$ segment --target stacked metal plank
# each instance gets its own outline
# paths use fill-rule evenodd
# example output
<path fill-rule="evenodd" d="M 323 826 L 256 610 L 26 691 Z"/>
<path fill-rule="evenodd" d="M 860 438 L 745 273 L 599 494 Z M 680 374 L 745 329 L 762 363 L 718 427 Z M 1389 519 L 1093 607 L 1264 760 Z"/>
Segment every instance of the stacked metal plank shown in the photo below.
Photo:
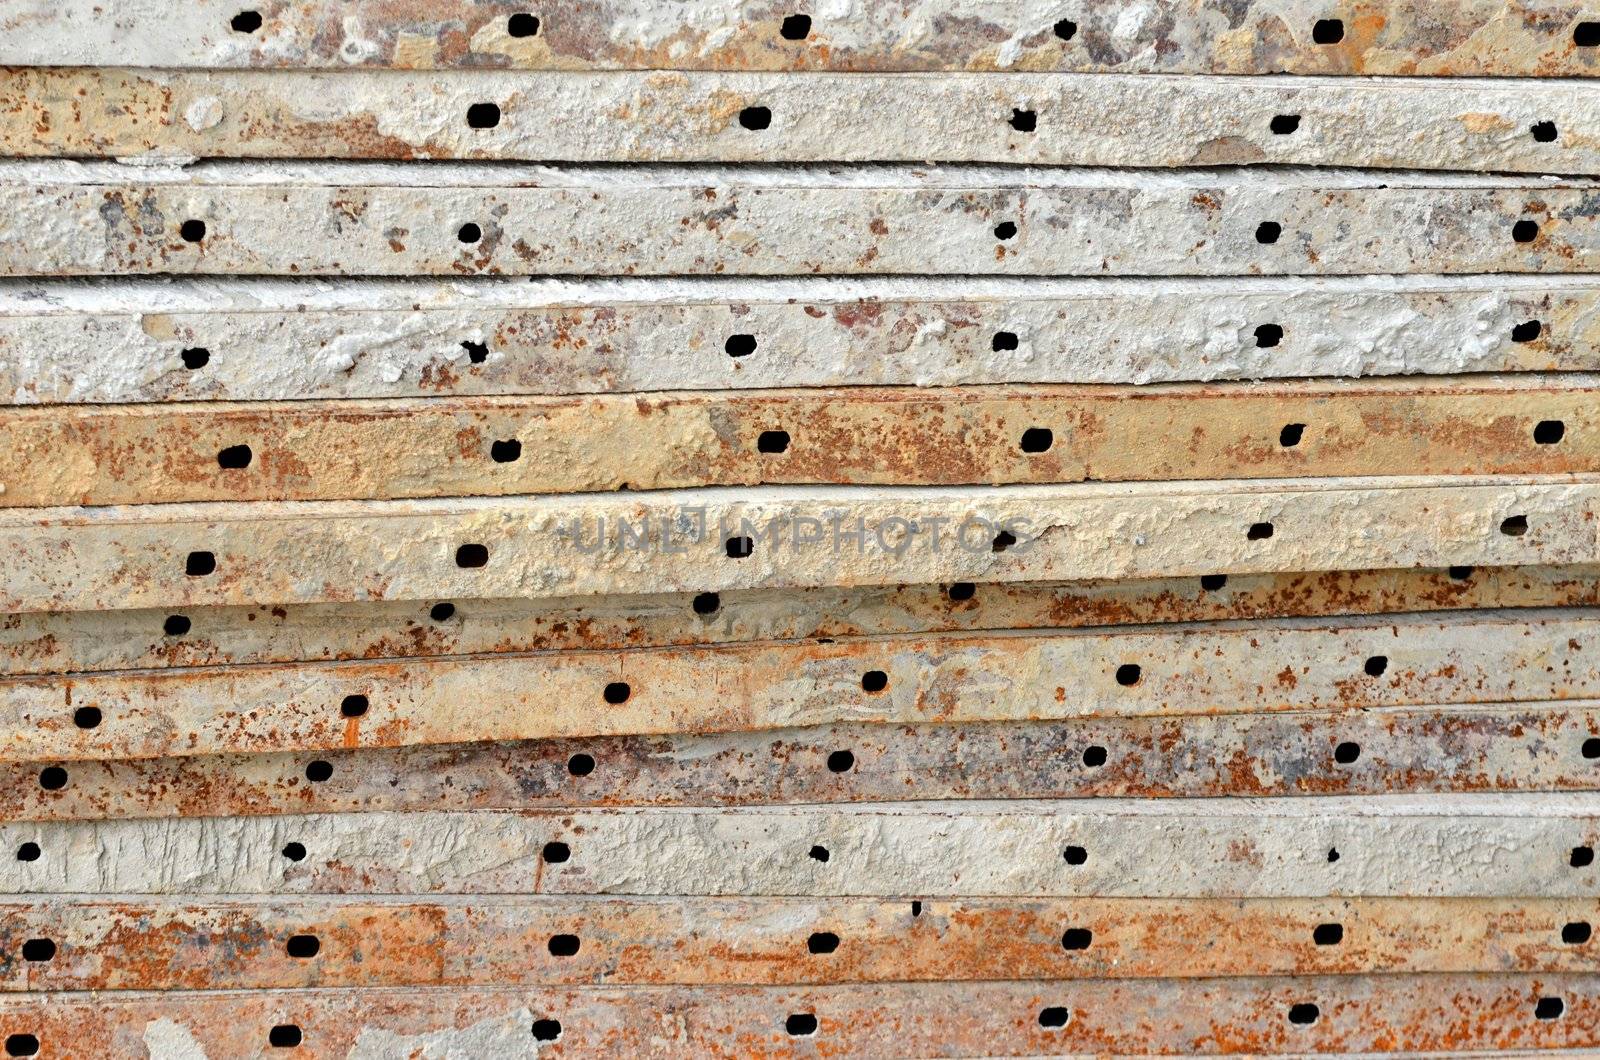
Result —
<path fill-rule="evenodd" d="M 1449 1053 L 1600 1050 L 1600 623 L 1600 81 L 1600 6 L 1571 0 L 831 0 L 815 3 L 459 0 L 0 0 L 0 991 L 6 1056 L 869 1055 Z"/>

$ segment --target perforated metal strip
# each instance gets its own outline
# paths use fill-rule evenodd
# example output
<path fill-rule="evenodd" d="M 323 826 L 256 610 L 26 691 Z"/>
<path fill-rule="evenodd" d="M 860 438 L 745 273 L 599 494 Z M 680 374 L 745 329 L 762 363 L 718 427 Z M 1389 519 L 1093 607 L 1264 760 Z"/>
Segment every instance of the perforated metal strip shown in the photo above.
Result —
<path fill-rule="evenodd" d="M 1487 479 L 1344 479 L 1259 482 L 934 488 L 770 487 L 557 497 L 415 501 L 179 504 L 87 509 L 12 509 L 0 513 L 0 549 L 9 564 L 0 609 L 62 611 L 310 602 L 573 596 L 603 593 L 702 592 L 744 588 L 1034 581 L 1416 567 L 1595 563 L 1597 485 L 1582 479 Z"/>
<path fill-rule="evenodd" d="M 122 3 L 114 11 L 90 0 L 10 0 L 0 24 L 0 62 L 8 65 L 107 64 L 136 66 L 490 68 L 567 70 L 614 68 L 814 70 L 1066 70 L 1195 73 L 1280 73 L 1589 76 L 1600 63 L 1591 31 L 1578 29 L 1594 10 L 1578 0 L 1458 0 L 1420 5 L 1412 0 L 1363 0 L 1362 4 L 1284 5 L 1263 0 L 1081 0 L 1070 5 L 982 0 L 859 0 L 851 5 L 782 5 L 746 0 L 705 7 L 636 0 L 430 0 L 278 0 L 249 7 L 230 0 L 194 0 L 177 9 L 156 0 Z"/>
<path fill-rule="evenodd" d="M 730 732 L 855 721 L 901 724 L 1254 712 L 1301 709 L 1575 699 L 1600 695 L 1599 624 L 1583 613 L 1513 613 L 1344 621 L 1302 620 L 1192 627 L 1167 625 L 1115 631 L 862 638 L 831 642 L 417 659 L 0 679 L 0 758 L 42 761 L 656 733 Z"/>
<path fill-rule="evenodd" d="M 0 1000 L 0 1036 L 23 1035 L 43 1048 L 71 1047 L 110 1056 L 189 1046 L 213 1055 L 271 1054 L 272 1036 L 333 1057 L 454 1050 L 472 1055 L 524 1056 L 538 1048 L 636 1056 L 741 1057 L 827 1049 L 865 1057 L 956 1054 L 1067 1055 L 1111 1051 L 1127 1054 L 1223 1052 L 1290 1055 L 1415 1050 L 1463 1055 L 1468 1049 L 1593 1048 L 1600 1039 L 1599 977 L 1581 974 L 1475 975 L 1108 981 L 978 984 L 894 984 L 822 988 L 410 988 L 239 993 L 27 995 Z"/>
<path fill-rule="evenodd" d="M 820 984 L 866 982 L 1185 978 L 1218 976 L 1514 972 L 1571 973 L 1591 969 L 1600 902 L 1590 899 L 1261 899 L 884 900 L 491 898 L 413 902 L 326 898 L 199 901 L 61 898 L 0 904 L 0 928 L 9 957 L 0 980 L 2 991 L 299 989 L 325 987 L 683 984 Z M 317 939 L 316 956 L 299 959 L 286 951 L 295 935 Z M 577 937 L 577 953 L 553 954 L 551 938 Z"/>
<path fill-rule="evenodd" d="M 0 208 L 8 250 L 0 276 L 177 275 L 797 275 L 968 274 L 1117 276 L 1593 272 L 1600 254 L 1591 181 L 1331 173 L 1180 172 L 972 169 L 631 168 L 594 170 L 442 164 L 425 169 L 357 163 L 272 166 L 220 163 L 162 173 L 139 167 L 14 162 L 0 166 Z"/>
<path fill-rule="evenodd" d="M 0 809 L 12 821 L 434 809 L 519 809 L 587 806 L 795 804 L 979 798 L 1282 796 L 1443 792 L 1600 791 L 1600 706 L 1591 700 L 1517 706 L 1370 708 L 1350 711 L 891 726 L 863 723 L 753 733 L 553 739 L 535 741 L 110 760 L 43 766 L 38 763 L 0 763 Z"/>
<path fill-rule="evenodd" d="M 701 73 L 526 74 L 479 72 L 188 73 L 93 69 L 0 70 L 0 148 L 6 155 L 35 157 L 316 158 L 455 158 L 590 162 L 971 162 L 1095 166 L 1180 166 L 1258 163 L 1543 173 L 1592 173 L 1600 169 L 1600 154 L 1586 131 L 1600 124 L 1600 88 L 1581 83 L 1421 80 L 1398 84 L 1334 79 L 1243 79 L 1018 73 L 901 75 Z"/>
<path fill-rule="evenodd" d="M 1588 277 L 1503 276 L 1149 281 L 967 278 L 541 281 L 484 280 L 470 285 L 422 280 L 323 283 L 263 280 L 0 281 L 0 400 L 23 404 L 356 398 L 756 389 L 809 386 L 933 386 L 1006 383 L 1138 383 L 1367 375 L 1446 375 L 1459 372 L 1588 371 L 1600 370 L 1600 288 Z"/>
<path fill-rule="evenodd" d="M 1463 568 L 1243 575 L 1088 582 L 835 587 L 515 600 L 485 599 L 26 613 L 0 616 L 0 672 L 11 675 L 219 665 L 615 648 L 956 631 L 1064 628 L 1141 623 L 1600 605 L 1600 567 Z"/>
<path fill-rule="evenodd" d="M 0 860 L 0 894 L 561 894 L 915 897 L 1500 897 L 1534 895 L 1549 899 L 1592 897 L 1600 880 L 1592 849 L 1600 834 L 1600 805 L 1591 794 L 1540 793 L 1251 799 L 1097 799 L 1027 802 L 970 801 L 864 805 L 325 814 L 69 822 L 12 822 L 0 826 L 0 849 L 22 854 Z M 570 859 L 552 864 L 543 852 L 550 841 L 568 844 Z"/>
<path fill-rule="evenodd" d="M 190 403 L 93 409 L 64 407 L 15 410 L 0 419 L 0 506 L 150 504 L 167 502 L 488 496 L 777 483 L 927 485 L 1300 478 L 1350 475 L 1547 474 L 1600 468 L 1600 388 L 1593 377 L 1503 377 L 1335 383 L 1098 388 L 828 389 L 719 395 L 650 394 L 567 398 L 432 399 L 392 402 Z"/>

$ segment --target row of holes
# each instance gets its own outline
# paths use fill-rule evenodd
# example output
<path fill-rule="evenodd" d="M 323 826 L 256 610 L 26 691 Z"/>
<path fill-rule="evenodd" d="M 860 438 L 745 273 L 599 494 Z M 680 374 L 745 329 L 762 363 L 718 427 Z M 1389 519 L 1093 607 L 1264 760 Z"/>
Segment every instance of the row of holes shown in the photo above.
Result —
<path fill-rule="evenodd" d="M 468 105 L 465 124 L 474 129 L 491 129 L 499 126 L 502 116 L 501 106 L 492 102 L 479 102 Z M 761 131 L 770 127 L 772 119 L 771 108 L 764 106 L 747 106 L 740 111 L 738 121 L 743 128 L 753 131 Z M 1013 108 L 1007 123 L 1015 132 L 1032 133 L 1037 130 L 1038 122 L 1037 112 L 1031 109 Z M 1272 117 L 1268 124 L 1272 134 L 1282 136 L 1294 134 L 1301 126 L 1301 116 L 1297 114 L 1280 114 Z M 1528 131 L 1536 142 L 1549 143 L 1558 140 L 1558 131 L 1554 122 L 1546 120 L 1534 123 Z"/>
<path fill-rule="evenodd" d="M 755 354 L 759 344 L 754 334 L 732 334 L 724 341 L 724 351 L 731 358 L 738 359 Z M 1257 348 L 1274 348 L 1280 345 L 1286 333 L 1281 325 L 1270 323 L 1256 326 L 1253 331 Z M 1514 325 L 1509 333 L 1513 342 L 1525 344 L 1536 341 L 1542 335 L 1543 325 L 1539 320 L 1531 320 Z M 211 352 L 207 347 L 182 348 L 178 353 L 185 369 L 197 370 L 210 364 Z M 1014 351 L 1020 348 L 1020 337 L 1016 332 L 1001 330 L 991 335 L 991 349 L 995 352 Z M 468 340 L 460 343 L 472 364 L 482 364 L 488 359 L 489 351 L 487 344 Z"/>
<path fill-rule="evenodd" d="M 268 1035 L 268 1045 L 275 1049 L 296 1049 L 303 1044 L 305 1037 L 303 1030 L 298 1024 L 277 1024 L 270 1028 Z M 8 1056 L 15 1057 L 35 1056 L 39 1051 L 40 1043 L 36 1035 L 24 1033 L 14 1033 L 5 1038 L 5 1049 Z M 530 1029 L 535 1041 L 551 1042 L 559 1039 L 563 1029 L 559 1020 L 546 1018 L 534 1021 Z"/>
<path fill-rule="evenodd" d="M 1331 45 L 1341 43 L 1346 35 L 1342 18 L 1317 19 L 1312 26 L 1312 41 L 1318 45 Z M 782 19 L 779 32 L 783 38 L 792 41 L 805 41 L 813 31 L 812 16 L 805 14 L 791 14 Z M 523 12 L 510 15 L 507 19 L 507 33 L 514 38 L 526 38 L 536 36 L 543 26 L 539 16 Z M 263 25 L 263 18 L 257 10 L 247 9 L 239 12 L 230 18 L 230 28 L 235 32 L 248 35 L 257 32 Z M 1572 40 L 1577 47 L 1600 47 L 1600 22 L 1582 21 L 1574 26 Z M 1070 41 L 1076 37 L 1079 27 L 1075 21 L 1063 17 L 1053 24 L 1052 31 L 1060 41 Z"/>
<path fill-rule="evenodd" d="M 64 790 L 70 779 L 67 769 L 60 766 L 48 766 L 41 770 L 37 778 L 41 789 L 52 791 Z M 852 750 L 842 749 L 829 752 L 825 759 L 827 770 L 837 774 L 849 773 L 857 763 Z M 1360 759 L 1363 750 L 1358 742 L 1348 740 L 1337 743 L 1331 756 L 1338 765 L 1352 765 Z M 340 714 L 347 718 L 365 717 L 370 705 L 367 695 L 353 694 L 343 698 Z M 333 764 L 317 758 L 306 765 L 304 775 L 309 782 L 320 783 L 330 780 L 334 773 Z M 75 708 L 73 719 L 78 729 L 96 728 L 103 719 L 101 709 L 91 706 Z M 596 767 L 595 759 L 587 753 L 576 753 L 568 759 L 568 772 L 575 777 L 589 776 Z M 1109 756 L 1105 746 L 1092 743 L 1081 752 L 1081 762 L 1087 768 L 1100 768 L 1107 763 Z M 627 701 L 631 690 L 625 682 L 614 682 L 607 685 L 603 694 L 607 703 L 618 704 Z M 1119 683 L 1130 686 L 1140 682 L 1140 668 L 1135 664 L 1123 664 L 1115 674 Z M 883 671 L 869 671 L 862 679 L 863 688 L 870 692 L 880 692 L 888 683 Z M 1580 746 L 1580 754 L 1586 760 L 1600 759 L 1600 737 L 1587 737 Z M 1388 668 L 1386 656 L 1371 656 L 1363 666 L 1369 676 L 1379 676 Z"/>
<path fill-rule="evenodd" d="M 570 860 L 572 853 L 569 845 L 561 841 L 550 841 L 541 849 L 541 857 L 546 863 L 560 864 Z M 1571 847 L 1566 861 L 1571 868 L 1586 868 L 1594 864 L 1594 849 L 1591 844 Z M 1589 936 L 1588 924 L 1575 922 L 1563 929 L 1563 941 L 1573 944 L 1587 943 Z M 575 776 L 585 776 L 594 770 L 595 762 L 588 754 L 575 754 L 569 761 L 569 771 Z M 42 859 L 42 849 L 37 842 L 28 841 L 19 845 L 16 855 L 18 862 L 31 863 Z M 1068 845 L 1062 850 L 1065 864 L 1076 867 L 1087 863 L 1088 855 L 1086 848 L 1076 845 Z M 291 840 L 280 850 L 281 856 L 292 862 L 302 862 L 309 854 L 303 843 Z M 1085 765 L 1098 766 L 1104 762 L 1104 748 L 1091 747 L 1084 752 Z M 819 844 L 809 847 L 808 858 L 826 864 L 832 856 L 828 848 Z M 1326 852 L 1326 863 L 1336 863 L 1343 856 L 1335 847 Z M 1600 757 L 1600 740 L 1592 740 L 1588 743 L 1596 745 L 1596 754 L 1589 754 L 1586 743 L 1585 758 Z M 1100 751 L 1099 761 L 1089 761 L 1094 751 Z M 913 915 L 920 913 L 920 903 L 914 903 Z M 833 752 L 848 756 L 851 752 Z"/>
<path fill-rule="evenodd" d="M 1052 428 L 1030 427 L 1023 431 L 1017 446 L 1022 452 L 1032 454 L 1047 452 L 1053 447 L 1055 437 Z M 253 459 L 253 452 L 249 444 L 235 444 L 218 451 L 217 461 L 220 468 L 230 470 L 248 469 Z M 792 440 L 789 432 L 782 430 L 766 430 L 759 433 L 756 443 L 757 452 L 774 455 L 787 452 Z M 1558 420 L 1544 420 L 1537 423 L 1532 430 L 1533 441 L 1540 445 L 1551 445 L 1561 442 L 1565 435 L 1565 422 Z M 516 438 L 492 441 L 489 453 L 491 460 L 497 463 L 517 462 L 523 454 L 523 443 Z M 1283 426 L 1278 434 L 1279 445 L 1284 448 L 1297 447 L 1303 439 L 1306 424 L 1292 423 Z"/>
<path fill-rule="evenodd" d="M 1524 219 L 1513 223 L 1511 234 L 1515 243 L 1524 244 L 1533 242 L 1539 236 L 1540 226 L 1536 221 Z M 204 221 L 189 219 L 180 224 L 180 234 L 186 242 L 201 243 L 207 235 L 207 227 Z M 1262 244 L 1276 244 L 1282 233 L 1282 225 L 1275 221 L 1261 221 L 1255 231 L 1255 240 Z M 460 225 L 455 233 L 459 243 L 468 245 L 477 244 L 483 237 L 483 230 L 477 223 L 469 222 Z M 1020 231 L 1016 222 L 1004 221 L 994 227 L 993 234 L 998 241 L 1005 242 L 1014 238 Z M 757 111 L 764 115 L 763 122 L 770 123 L 770 112 L 765 108 L 747 108 L 747 111 Z M 209 355 L 202 349 L 194 351 L 208 359 Z M 204 359 L 197 357 L 201 362 L 196 367 L 204 364 Z M 729 350 L 731 355 L 740 356 Z"/>
<path fill-rule="evenodd" d="M 691 608 L 694 613 L 703 617 L 715 616 L 721 612 L 722 604 L 720 594 L 716 592 L 703 592 L 692 597 Z M 186 636 L 192 629 L 192 620 L 185 614 L 171 614 L 163 620 L 163 635 L 170 637 Z M 948 585 L 944 591 L 951 602 L 966 602 L 976 599 L 977 584 L 970 582 L 958 582 Z M 432 604 L 428 611 L 429 618 L 436 623 L 448 622 L 457 616 L 457 608 L 452 602 L 444 601 Z M 1202 575 L 1198 580 L 1201 588 L 1205 592 L 1219 591 L 1228 584 L 1227 574 Z M 1467 566 L 1451 566 L 1447 572 L 1453 581 L 1467 581 L 1473 576 L 1474 568 Z"/>
<path fill-rule="evenodd" d="M 814 1012 L 789 1013 L 784 1020 L 784 1030 L 790 1037 L 810 1037 L 818 1034 L 819 1020 Z M 305 1040 L 302 1029 L 297 1024 L 279 1024 L 271 1028 L 268 1037 L 269 1045 L 275 1048 L 296 1048 Z M 21 1057 L 37 1055 L 40 1047 L 39 1039 L 33 1034 L 15 1033 L 6 1037 L 5 1046 L 8 1056 Z M 1037 1017 L 1038 1025 L 1050 1031 L 1066 1027 L 1071 1019 L 1070 1009 L 1060 1006 L 1049 1006 L 1040 1010 Z M 1298 1027 L 1315 1024 L 1321 1015 L 1319 1006 L 1312 1002 L 1301 1002 L 1289 1006 L 1287 1020 Z M 1534 1006 L 1534 1016 L 1540 1020 L 1555 1020 L 1564 1014 L 1567 1005 L 1561 997 L 1545 996 L 1537 999 Z M 557 1041 L 563 1032 L 560 1020 L 546 1018 L 534 1021 L 531 1027 L 532 1037 L 538 1041 Z"/>
<path fill-rule="evenodd" d="M 609 705 L 617 706 L 629 701 L 633 693 L 631 685 L 623 680 L 605 683 L 601 693 L 602 700 Z M 340 706 L 340 714 L 348 719 L 364 717 L 370 708 L 369 696 L 357 693 L 344 696 Z M 1135 663 L 1121 663 L 1112 671 L 1116 683 L 1124 687 L 1133 687 L 1143 683 L 1142 665 Z M 876 669 L 864 671 L 860 679 L 860 687 L 869 694 L 883 693 L 889 685 L 887 672 Z M 75 708 L 74 723 L 80 729 L 96 729 L 103 719 L 102 711 L 90 704 Z M 64 787 L 67 773 L 60 767 L 51 766 L 40 774 L 41 786 L 53 790 Z M 1370 677 L 1381 677 L 1388 670 L 1388 656 L 1379 654 L 1365 658 L 1362 669 Z M 1354 762 L 1359 755 L 1359 746 L 1346 743 L 1340 745 L 1336 758 L 1341 762 Z M 1584 757 L 1595 757 L 1589 753 L 1591 748 L 1600 753 L 1600 738 L 1584 743 Z M 321 780 L 326 776 L 311 776 L 308 768 L 308 779 Z M 452 605 L 436 605 L 435 611 L 442 606 L 455 610 Z M 714 594 L 704 594 L 696 599 L 696 605 L 705 596 Z M 168 623 L 183 616 L 170 616 Z M 326 763 L 312 763 L 319 766 L 318 773 Z"/>
<path fill-rule="evenodd" d="M 455 554 L 456 567 L 467 569 L 485 568 L 490 558 L 487 546 L 477 543 L 459 545 Z M 187 554 L 184 567 L 185 574 L 190 577 L 206 577 L 216 572 L 215 554 L 211 551 L 197 550 Z M 744 559 L 754 554 L 754 539 L 741 534 L 724 540 L 724 554 L 731 559 Z M 1498 528 L 1502 535 L 1514 537 L 1526 536 L 1529 528 L 1527 517 L 1522 514 L 1503 519 Z M 1246 539 L 1252 541 L 1271 539 L 1275 534 L 1275 525 L 1268 521 L 1252 523 L 1245 532 Z M 1017 542 L 1016 536 L 1002 529 L 992 540 L 992 552 L 1002 553 Z"/>
<path fill-rule="evenodd" d="M 60 766 L 49 766 L 39 771 L 38 782 L 42 789 L 52 791 L 64 790 L 70 779 L 67 769 Z M 857 763 L 853 751 L 841 748 L 828 753 L 825 762 L 830 773 L 842 774 L 851 771 Z M 1334 747 L 1332 758 L 1339 765 L 1353 765 L 1361 758 L 1362 746 L 1356 741 L 1341 741 Z M 367 695 L 353 694 L 342 699 L 339 712 L 346 718 L 364 717 L 370 706 Z M 82 730 L 96 728 L 103 719 L 101 709 L 82 705 L 74 710 L 73 723 Z M 569 757 L 568 770 L 573 777 L 586 777 L 595 771 L 597 761 L 588 753 L 576 753 Z M 321 783 L 332 779 L 334 768 L 327 760 L 316 759 L 306 765 L 303 773 L 309 782 Z M 1109 757 L 1106 747 L 1097 744 L 1087 746 L 1081 753 L 1082 765 L 1095 770 L 1105 765 Z M 620 681 L 606 685 L 604 697 L 609 704 L 625 702 L 630 693 L 629 686 Z M 1600 759 L 1600 737 L 1586 737 L 1580 747 L 1580 754 L 1586 761 Z M 1125 664 L 1117 670 L 1117 680 L 1124 685 L 1137 684 L 1140 678 L 1137 664 Z M 870 671 L 863 678 L 863 687 L 870 691 L 881 691 L 888 681 L 881 671 Z M 1386 656 L 1371 656 L 1362 667 L 1369 676 L 1379 676 L 1387 669 Z M 1586 848 L 1575 848 L 1572 864 L 1581 868 L 1578 851 Z M 37 857 L 37 846 L 29 842 L 23 849 L 33 848 Z M 34 860 L 25 857 L 19 852 L 19 860 Z M 565 856 L 553 860 L 565 861 Z"/>
<path fill-rule="evenodd" d="M 22 958 L 27 962 L 42 963 L 53 961 L 58 952 L 54 939 L 40 937 L 26 940 L 21 947 Z M 316 957 L 321 950 L 319 937 L 312 934 L 297 934 L 289 937 L 285 944 L 285 952 L 289 957 L 304 960 Z M 806 941 L 807 952 L 812 955 L 831 955 L 839 949 L 842 940 L 836 932 L 818 931 L 809 934 Z M 1064 951 L 1077 952 L 1091 949 L 1094 936 L 1092 928 L 1069 927 L 1061 934 L 1060 945 Z M 1318 923 L 1312 930 L 1312 941 L 1318 948 L 1342 945 L 1346 933 L 1341 923 Z M 1584 945 L 1592 939 L 1592 925 L 1585 920 L 1565 923 L 1559 932 L 1564 945 Z M 546 949 L 553 957 L 575 956 L 581 948 L 581 938 L 570 934 L 557 934 L 549 937 Z M 921 916 L 922 903 L 913 903 L 913 917 Z"/>

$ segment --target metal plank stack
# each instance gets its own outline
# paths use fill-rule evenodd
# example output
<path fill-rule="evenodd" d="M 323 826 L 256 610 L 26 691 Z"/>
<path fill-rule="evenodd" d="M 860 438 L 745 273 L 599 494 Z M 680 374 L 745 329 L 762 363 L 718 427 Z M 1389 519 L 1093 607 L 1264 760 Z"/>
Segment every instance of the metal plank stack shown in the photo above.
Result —
<path fill-rule="evenodd" d="M 6 1056 L 859 1055 L 1489 1053 L 1599 1050 L 1600 624 L 1600 7 L 1571 0 L 860 0 L 818 3 L 444 0 L 0 0 L 0 990 Z"/>

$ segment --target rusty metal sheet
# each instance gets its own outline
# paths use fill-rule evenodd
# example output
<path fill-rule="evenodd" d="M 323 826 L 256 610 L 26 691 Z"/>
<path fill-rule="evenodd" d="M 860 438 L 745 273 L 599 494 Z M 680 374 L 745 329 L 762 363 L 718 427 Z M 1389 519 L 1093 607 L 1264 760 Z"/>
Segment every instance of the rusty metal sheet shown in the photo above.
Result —
<path fill-rule="evenodd" d="M 602 593 L 713 592 L 740 588 L 1036 581 L 1418 567 L 1548 565 L 1596 562 L 1596 483 L 1580 478 L 1462 478 L 1245 481 L 1240 482 L 939 488 L 769 487 L 493 499 L 154 505 L 0 511 L 0 547 L 9 563 L 0 610 L 49 611 L 346 601 L 573 596 Z"/>
<path fill-rule="evenodd" d="M 1076 719 L 1049 722 L 900 725 L 850 724 L 750 733 L 616 737 L 91 761 L 60 766 L 45 788 L 39 763 L 0 763 L 0 813 L 16 821 L 445 809 L 518 809 L 582 806 L 850 803 L 962 798 L 1181 797 L 1600 790 L 1600 707 L 1592 700 L 1521 706 L 1369 708 L 1353 711 Z M 306 772 L 313 761 L 327 763 L 327 778 L 312 781 Z"/>
<path fill-rule="evenodd" d="M 612 396 L 277 403 L 172 403 L 108 408 L 54 407 L 15 409 L 0 420 L 0 507 L 147 504 L 183 501 L 317 500 L 517 495 L 767 484 L 961 485 L 973 483 L 1158 481 L 1394 475 L 1541 474 L 1600 471 L 1600 376 L 1458 378 L 1099 388 L 831 388 L 734 394 L 656 393 Z"/>
<path fill-rule="evenodd" d="M 0 859 L 0 894 L 580 894 L 721 896 L 990 897 L 1490 897 L 1593 898 L 1600 871 L 1583 853 L 1600 837 L 1600 798 L 1592 793 L 1366 795 L 1357 797 L 922 802 L 849 806 L 709 807 L 329 814 L 0 824 L 0 849 L 25 850 L 26 857 Z M 550 842 L 567 844 L 567 861 L 545 860 Z"/>
<path fill-rule="evenodd" d="M 175 400 L 274 400 L 786 388 L 804 386 L 937 386 L 1008 383 L 1150 383 L 1225 379 L 1600 370 L 1600 286 L 1593 277 L 1494 277 L 1105 280 L 991 278 L 522 280 L 483 278 L 473 284 L 373 279 L 339 285 L 271 279 L 50 281 L 0 281 L 0 403 L 122 403 Z"/>
<path fill-rule="evenodd" d="M 1336 79 L 1250 79 L 1015 73 L 999 78 L 983 74 L 573 73 L 543 77 L 491 72 L 161 72 L 72 68 L 0 70 L 0 153 L 23 157 L 309 158 L 543 160 L 578 162 L 967 162 L 1156 167 L 1255 163 L 1543 173 L 1593 173 L 1600 169 L 1600 141 L 1585 133 L 1600 124 L 1600 88 L 1589 84 L 1427 80 L 1398 84 Z"/>
<path fill-rule="evenodd" d="M 0 759 L 46 761 L 682 732 L 731 732 L 856 721 L 897 724 L 1256 712 L 1304 709 L 1578 699 L 1600 695 L 1600 669 L 1590 658 L 1598 624 L 1584 612 L 1476 612 L 1427 618 L 1308 620 L 1059 632 L 864 638 L 825 643 L 789 643 L 195 669 L 0 679 Z"/>
<path fill-rule="evenodd" d="M 1591 76 L 1600 56 L 1578 27 L 1595 13 L 1581 0 L 1381 0 L 1310 5 L 1251 0 L 1105 0 L 1069 5 L 982 0 L 866 0 L 846 5 L 772 5 L 764 0 L 664 5 L 643 0 L 549 0 L 533 6 L 513 0 L 274 0 L 251 7 L 219 0 L 192 0 L 178 9 L 157 0 L 125 0 L 113 8 L 88 0 L 8 0 L 0 15 L 0 64 L 214 67 L 576 70 L 622 68 L 885 71 L 890 70 L 1057 70 L 1235 74 L 1268 73 Z"/>
<path fill-rule="evenodd" d="M 41 1050 L 69 1046 L 94 1055 L 280 1055 L 272 1038 L 297 1040 L 301 1054 L 316 1056 L 540 1056 L 558 1053 L 668 1057 L 1083 1055 L 1218 1054 L 1285 1055 L 1420 1052 L 1464 1056 L 1477 1049 L 1587 1048 L 1600 1039 L 1600 1015 L 1592 997 L 1600 978 L 1584 974 L 1261 978 L 953 984 L 882 984 L 832 987 L 422 988 L 189 993 L 37 994 L 0 999 L 0 1032 Z"/>
<path fill-rule="evenodd" d="M 1095 582 L 870 586 L 564 598 L 396 602 L 0 614 L 0 675 L 154 668 L 657 646 L 918 633 L 1245 619 L 1543 607 L 1600 606 L 1600 566 L 1337 571 L 1314 574 L 1209 575 L 1202 578 L 1113 580 Z"/>
<path fill-rule="evenodd" d="M 718 1057 L 1234 1054 L 1264 1055 L 1441 1053 L 1462 1057 L 1477 1049 L 1592 1049 L 1600 1039 L 1600 976 L 1572 974 L 1332 976 L 958 984 L 910 983 L 803 988 L 783 987 L 375 988 L 256 992 L 37 994 L 0 998 L 0 1031 L 52 1055 L 63 1046 L 91 1055 L 281 1055 L 271 1038 L 298 1040 L 301 1054 L 315 1056 L 540 1056 L 553 1054 Z"/>
<path fill-rule="evenodd" d="M 53 276 L 174 274 L 351 275 L 764 275 L 795 274 L 1224 275 L 1593 272 L 1600 260 L 1600 227 L 1589 207 L 1597 186 L 1590 180 L 1307 170 L 1138 172 L 1032 168 L 617 167 L 596 169 L 438 164 L 329 163 L 297 164 L 209 163 L 183 169 L 50 161 L 0 163 L 0 207 L 8 249 L 0 276 Z"/>
<path fill-rule="evenodd" d="M 14 942 L 0 965 L 0 991 L 163 990 L 249 990 L 327 987 L 683 984 L 825 984 L 865 982 L 1126 979 L 1397 973 L 1586 972 L 1594 967 L 1592 924 L 1600 920 L 1596 899 L 961 899 L 957 900 L 502 898 L 420 902 L 342 898 L 219 900 L 197 896 L 166 900 L 68 898 L 0 902 L 0 927 L 8 940 L 29 940 L 31 959 Z M 314 960 L 288 956 L 285 942 L 300 934 L 319 941 Z M 577 954 L 551 955 L 550 937 L 578 936 Z"/>

